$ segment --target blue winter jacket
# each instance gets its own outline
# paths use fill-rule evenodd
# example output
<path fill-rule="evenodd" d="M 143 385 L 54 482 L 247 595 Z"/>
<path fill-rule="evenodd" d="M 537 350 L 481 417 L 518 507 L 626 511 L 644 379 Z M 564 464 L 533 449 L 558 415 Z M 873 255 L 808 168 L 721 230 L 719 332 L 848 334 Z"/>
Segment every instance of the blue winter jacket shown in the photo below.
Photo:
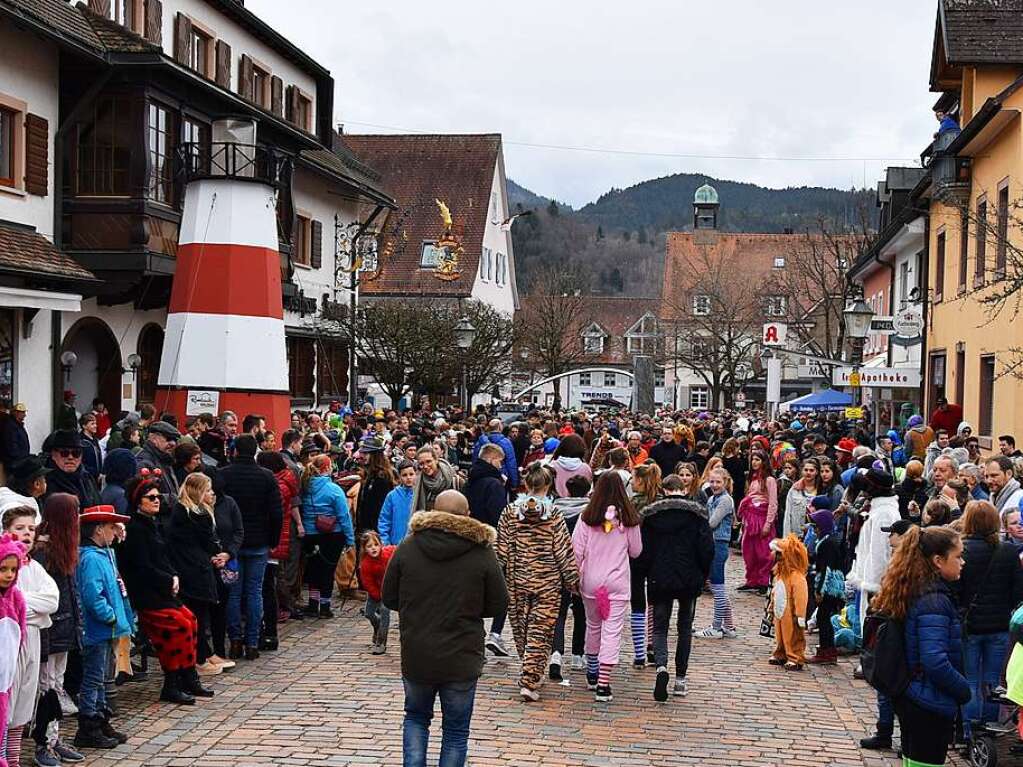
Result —
<path fill-rule="evenodd" d="M 913 678 L 906 692 L 907 696 L 921 707 L 947 718 L 955 718 L 959 707 L 970 700 L 971 692 L 969 684 L 962 672 L 962 631 L 959 617 L 949 586 L 940 579 L 912 604 L 906 616 L 905 631 L 907 662 Z"/>
<path fill-rule="evenodd" d="M 405 538 L 412 513 L 413 489 L 400 485 L 390 491 L 385 498 L 378 520 L 378 530 L 383 545 L 397 545 Z"/>
<path fill-rule="evenodd" d="M 518 487 L 520 480 L 514 447 L 509 439 L 502 432 L 496 431 L 479 437 L 473 448 L 473 461 L 475 462 L 483 445 L 490 443 L 500 446 L 504 452 L 504 459 L 502 465 L 502 471 L 507 478 L 512 488 Z"/>
<path fill-rule="evenodd" d="M 87 543 L 80 547 L 76 574 L 82 617 L 83 647 L 97 645 L 132 633 L 132 620 L 129 607 L 117 581 L 113 549 L 100 547 Z"/>
<path fill-rule="evenodd" d="M 323 475 L 311 477 L 307 488 L 302 494 L 302 523 L 308 535 L 320 533 L 316 526 L 315 522 L 317 515 L 327 515 L 335 517 L 334 533 L 343 532 L 348 546 L 354 545 L 354 531 L 346 496 L 342 488 L 334 482 L 330 476 Z"/>

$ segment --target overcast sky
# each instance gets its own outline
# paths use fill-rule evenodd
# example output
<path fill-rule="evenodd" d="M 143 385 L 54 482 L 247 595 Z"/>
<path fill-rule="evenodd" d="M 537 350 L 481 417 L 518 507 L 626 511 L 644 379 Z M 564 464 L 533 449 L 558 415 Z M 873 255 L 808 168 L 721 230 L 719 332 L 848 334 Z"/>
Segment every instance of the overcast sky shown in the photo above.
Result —
<path fill-rule="evenodd" d="M 507 175 L 535 191 L 579 206 L 611 188 L 685 171 L 779 187 L 792 185 L 873 186 L 885 165 L 912 164 L 935 130 L 928 76 L 937 0 L 862 0 L 856 3 L 824 3 L 819 0 L 633 0 L 625 3 L 606 0 L 522 0 L 500 4 L 468 0 L 343 3 L 334 0 L 246 0 L 249 7 L 330 69 L 336 81 L 335 120 L 345 123 L 347 132 L 394 132 L 375 125 L 427 132 L 498 132 L 504 135 Z M 617 150 L 621 153 L 533 147 L 525 144 Z M 724 157 L 786 157 L 776 161 Z"/>

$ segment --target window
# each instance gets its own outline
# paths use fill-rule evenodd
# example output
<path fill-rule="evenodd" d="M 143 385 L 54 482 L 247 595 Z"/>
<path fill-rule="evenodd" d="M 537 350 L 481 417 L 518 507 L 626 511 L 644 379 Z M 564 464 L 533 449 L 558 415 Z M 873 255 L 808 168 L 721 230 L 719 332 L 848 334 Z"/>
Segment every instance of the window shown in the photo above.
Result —
<path fill-rule="evenodd" d="M 175 140 L 174 118 L 169 109 L 156 103 L 149 103 L 148 112 L 149 195 L 152 199 L 169 204 L 173 202 L 173 152 Z"/>
<path fill-rule="evenodd" d="M 699 294 L 694 296 L 693 297 L 693 314 L 696 316 L 708 316 L 711 311 L 711 296 L 703 294 Z"/>
<path fill-rule="evenodd" d="M 968 278 L 968 257 L 969 235 L 969 219 L 968 214 L 965 210 L 961 217 L 960 232 L 959 280 L 958 285 L 960 294 L 966 290 Z"/>
<path fill-rule="evenodd" d="M 344 394 L 347 390 L 348 382 L 348 348 L 345 344 L 320 341 L 317 344 L 317 379 L 316 384 L 318 397 L 321 402 L 326 398 Z"/>
<path fill-rule="evenodd" d="M 616 374 L 611 372 L 604 372 L 603 375 L 603 387 L 616 387 Z"/>
<path fill-rule="evenodd" d="M 579 386 L 591 386 L 591 375 L 589 372 L 579 373 Z"/>
<path fill-rule="evenodd" d="M 480 263 L 480 279 L 483 281 L 490 281 L 492 277 L 493 267 L 493 253 L 491 249 L 484 247 L 482 251 Z"/>
<path fill-rule="evenodd" d="M 765 315 L 769 317 L 785 317 L 787 313 L 787 298 L 784 296 L 766 296 L 763 300 L 763 310 Z"/>
<path fill-rule="evenodd" d="M 931 409 L 935 409 L 937 400 L 945 395 L 945 378 L 946 356 L 945 352 L 931 353 L 930 360 L 928 381 L 929 391 L 928 401 Z"/>
<path fill-rule="evenodd" d="M 665 387 L 665 371 L 662 369 L 656 369 L 654 372 L 654 384 L 655 388 L 661 387 Z"/>
<path fill-rule="evenodd" d="M 945 261 L 946 233 L 942 231 L 937 234 L 936 242 L 935 267 L 935 300 L 941 300 L 944 291 L 945 271 Z"/>
<path fill-rule="evenodd" d="M 182 143 L 188 145 L 186 161 L 193 171 L 197 171 L 204 166 L 210 146 L 210 130 L 208 125 L 192 118 L 184 117 L 182 121 Z"/>
<path fill-rule="evenodd" d="M 14 375 L 17 347 L 17 340 L 15 335 L 16 323 L 14 309 L 0 309 L 0 396 L 10 402 L 15 401 L 14 382 Z"/>
<path fill-rule="evenodd" d="M 627 349 L 628 353 L 641 354 L 653 354 L 656 349 L 656 336 L 649 336 L 633 335 L 627 337 Z"/>
<path fill-rule="evenodd" d="M 214 73 L 214 37 L 204 30 L 199 28 L 193 19 L 191 27 L 191 46 L 189 66 L 198 73 L 212 80 Z"/>
<path fill-rule="evenodd" d="M 995 268 L 1000 277 L 1004 275 L 1007 259 L 1007 245 L 1009 202 L 1009 192 L 1007 183 L 998 190 L 998 210 L 996 256 Z"/>
<path fill-rule="evenodd" d="M 586 333 L 583 338 L 584 346 L 584 353 L 589 354 L 602 354 L 604 349 L 604 344 L 605 336 L 599 331 L 593 330 Z"/>
<path fill-rule="evenodd" d="M 786 261 L 784 256 L 775 257 L 773 263 L 773 268 L 778 269 L 784 269 Z"/>
<path fill-rule="evenodd" d="M 315 346 L 314 339 L 294 336 L 287 336 L 286 341 L 286 346 L 289 370 L 289 391 L 292 398 L 310 401 L 313 400 L 315 356 Z"/>
<path fill-rule="evenodd" d="M 151 324 L 144 327 L 139 336 L 137 350 L 141 360 L 137 375 L 137 401 L 141 403 L 151 403 L 155 401 L 160 363 L 164 341 L 164 331 L 159 325 Z"/>
<path fill-rule="evenodd" d="M 254 102 L 265 109 L 270 109 L 270 96 L 271 72 L 267 69 L 253 62 L 252 77 L 252 82 L 253 86 L 252 93 Z"/>
<path fill-rule="evenodd" d="M 690 409 L 704 409 L 708 407 L 709 395 L 707 386 L 694 386 L 690 388 Z"/>
<path fill-rule="evenodd" d="M 296 97 L 294 119 L 297 126 L 307 131 L 311 131 L 312 127 L 313 107 L 312 100 L 303 93 L 299 92 Z"/>
<path fill-rule="evenodd" d="M 901 303 L 904 304 L 908 302 L 909 286 L 909 260 L 901 262 L 899 273 L 900 284 L 899 287 L 899 298 Z"/>
<path fill-rule="evenodd" d="M 691 340 L 691 355 L 694 360 L 699 360 L 710 356 L 712 347 L 709 341 L 702 338 L 696 337 Z"/>
<path fill-rule="evenodd" d="M 496 253 L 496 268 L 495 281 L 497 285 L 502 286 L 507 283 L 507 256 L 502 253 Z"/>
<path fill-rule="evenodd" d="M 493 192 L 491 195 L 490 208 L 490 217 L 491 223 L 497 225 L 501 223 L 500 213 L 497 193 Z"/>
<path fill-rule="evenodd" d="M 310 218 L 303 215 L 297 215 L 294 236 L 295 245 L 293 255 L 293 260 L 295 264 L 306 266 L 311 266 L 312 262 L 311 254 L 312 246 L 312 222 Z"/>
<path fill-rule="evenodd" d="M 987 224 L 987 203 L 986 199 L 982 198 L 977 201 L 977 225 L 975 234 L 976 240 L 976 258 L 974 280 L 974 284 L 983 283 L 985 274 L 986 266 Z"/>
<path fill-rule="evenodd" d="M 75 194 L 85 196 L 127 196 L 131 194 L 131 160 L 139 129 L 135 104 L 126 96 L 102 96 L 97 98 L 92 113 L 77 126 L 75 153 L 71 156 L 74 166 Z"/>
<path fill-rule="evenodd" d="M 426 268 L 434 268 L 441 264 L 442 257 L 441 249 L 437 248 L 435 242 L 424 242 L 422 249 L 420 266 Z M 481 270 L 482 268 L 482 259 L 481 261 Z"/>
<path fill-rule="evenodd" d="M 979 417 L 979 434 L 987 436 L 992 435 L 993 427 L 995 368 L 995 355 L 985 355 L 980 358 Z"/>
<path fill-rule="evenodd" d="M 6 108 L 0 107 L 0 185 L 11 187 L 15 185 L 15 157 L 15 135 L 18 113 Z"/>
<path fill-rule="evenodd" d="M 955 367 L 955 403 L 963 403 L 965 400 L 965 383 L 966 355 L 965 344 L 961 342 L 956 346 Z"/>
<path fill-rule="evenodd" d="M 122 25 L 138 34 L 142 35 L 144 28 L 144 7 L 143 0 L 113 0 L 107 4 L 107 18 Z M 94 4 L 89 2 L 90 10 L 94 10 Z"/>

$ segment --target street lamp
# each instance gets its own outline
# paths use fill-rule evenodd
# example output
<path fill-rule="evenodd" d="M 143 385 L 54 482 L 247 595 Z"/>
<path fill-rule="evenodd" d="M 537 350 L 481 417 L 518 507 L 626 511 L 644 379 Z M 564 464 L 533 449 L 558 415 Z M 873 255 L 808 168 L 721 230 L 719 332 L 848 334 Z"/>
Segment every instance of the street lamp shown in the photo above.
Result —
<path fill-rule="evenodd" d="M 874 313 L 873 309 L 865 302 L 861 287 L 856 286 L 857 292 L 850 299 L 843 312 L 847 334 L 850 340 L 852 355 L 853 373 L 856 392 L 856 404 L 859 408 L 862 404 L 862 390 L 859 373 L 863 360 L 863 354 L 864 344 L 869 332 Z"/>
<path fill-rule="evenodd" d="M 474 342 L 477 332 L 476 328 L 472 324 L 467 316 L 462 316 L 455 325 L 454 329 L 455 343 L 464 352 L 471 348 Z M 467 386 L 467 362 L 466 355 L 463 355 L 462 366 L 462 390 L 464 411 L 468 414 L 471 410 L 471 404 L 469 397 Z"/>
<path fill-rule="evenodd" d="M 65 381 L 65 389 L 70 382 L 71 369 L 77 364 L 78 358 L 77 354 L 74 352 L 69 350 L 62 353 L 61 352 L 60 359 L 61 366 L 64 373 Z"/>

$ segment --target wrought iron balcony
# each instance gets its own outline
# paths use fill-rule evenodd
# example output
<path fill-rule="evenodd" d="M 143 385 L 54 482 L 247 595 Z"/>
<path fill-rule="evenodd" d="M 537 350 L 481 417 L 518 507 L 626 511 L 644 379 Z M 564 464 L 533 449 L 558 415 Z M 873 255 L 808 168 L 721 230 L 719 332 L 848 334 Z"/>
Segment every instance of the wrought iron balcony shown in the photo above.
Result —
<path fill-rule="evenodd" d="M 948 132 L 938 135 L 932 146 L 933 151 L 930 165 L 935 199 L 943 203 L 963 205 L 968 202 L 971 184 L 971 158 L 959 156 L 949 148 L 958 136 L 959 132 Z"/>
<path fill-rule="evenodd" d="M 186 142 L 177 146 L 178 175 L 183 183 L 199 179 L 229 178 L 266 184 L 275 187 L 287 182 L 292 157 L 270 146 L 246 144 L 231 142 L 216 142 L 208 143 Z"/>

